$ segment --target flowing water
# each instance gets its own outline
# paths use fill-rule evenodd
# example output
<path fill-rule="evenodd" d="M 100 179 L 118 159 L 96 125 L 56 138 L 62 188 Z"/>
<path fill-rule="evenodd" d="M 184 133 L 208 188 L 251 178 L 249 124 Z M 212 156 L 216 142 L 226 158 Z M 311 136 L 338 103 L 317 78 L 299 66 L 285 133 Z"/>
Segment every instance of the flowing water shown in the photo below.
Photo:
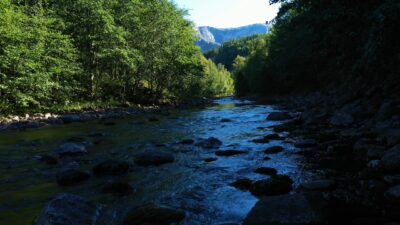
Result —
<path fill-rule="evenodd" d="M 32 130 L 0 133 L 0 225 L 29 225 L 47 202 L 60 193 L 71 193 L 86 197 L 104 206 L 99 221 L 99 225 L 119 224 L 121 220 L 128 210 L 148 203 L 152 203 L 173 208 L 185 210 L 186 218 L 182 224 L 198 225 L 233 223 L 240 224 L 258 200 L 251 193 L 233 188 L 228 184 L 240 178 L 249 178 L 253 180 L 265 179 L 267 176 L 254 173 L 255 168 L 266 166 L 276 168 L 280 174 L 288 174 L 297 184 L 314 176 L 298 166 L 298 156 L 290 153 L 295 150 L 291 144 L 280 141 L 273 141 L 268 144 L 257 144 L 250 141 L 272 133 L 271 129 L 256 129 L 260 127 L 265 128 L 279 123 L 266 120 L 267 113 L 277 110 L 272 107 L 232 98 L 224 98 L 215 101 L 216 105 L 204 109 L 175 112 L 170 115 L 155 115 L 161 120 L 157 122 L 149 122 L 149 115 L 138 115 L 130 118 L 101 121 L 94 121 L 56 126 L 49 126 Z M 58 186 L 55 180 L 55 175 L 61 166 L 49 166 L 35 159 L 37 155 L 50 153 L 65 141 L 72 138 L 90 143 L 88 155 L 74 159 L 82 169 L 90 171 L 93 166 L 105 159 L 120 159 L 133 162 L 133 154 L 147 149 L 156 148 L 173 153 L 176 159 L 174 163 L 156 167 L 133 167 L 132 172 L 125 176 L 117 178 L 98 178 L 92 177 L 89 181 L 77 186 L 67 188 Z M 222 141 L 223 145 L 219 150 L 232 149 L 246 151 L 248 154 L 226 157 L 215 157 L 215 150 L 205 149 L 193 145 L 185 146 L 176 143 L 186 138 L 197 139 L 215 137 Z M 119 197 L 100 193 L 100 187 L 110 179 L 117 179 L 128 182 L 134 187 L 134 193 L 126 197 Z M 272 156 L 270 161 L 264 161 L 263 150 L 272 145 L 283 145 L 286 151 Z M 103 137 L 89 137 L 92 132 L 99 132 L 107 134 Z M 203 160 L 211 157 L 219 158 L 210 164 Z M 228 124 L 220 122 L 222 118 L 232 119 Z"/>

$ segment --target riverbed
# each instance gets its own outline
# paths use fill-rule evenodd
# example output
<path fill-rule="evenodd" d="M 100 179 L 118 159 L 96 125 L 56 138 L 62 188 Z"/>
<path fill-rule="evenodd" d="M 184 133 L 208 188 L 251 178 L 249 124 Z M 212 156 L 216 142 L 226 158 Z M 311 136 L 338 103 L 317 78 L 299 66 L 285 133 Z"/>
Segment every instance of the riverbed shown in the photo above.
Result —
<path fill-rule="evenodd" d="M 294 186 L 313 177 L 312 173 L 302 168 L 299 163 L 300 156 L 292 153 L 296 150 L 290 140 L 278 140 L 267 143 L 255 143 L 250 141 L 274 133 L 269 127 L 280 124 L 280 122 L 266 120 L 268 113 L 280 110 L 272 106 L 260 105 L 248 100 L 240 100 L 231 97 L 214 100 L 216 105 L 201 109 L 184 110 L 159 114 L 144 114 L 118 119 L 110 119 L 44 127 L 25 131 L 11 131 L 0 133 L 0 225 L 26 225 L 31 223 L 47 202 L 60 193 L 72 193 L 89 199 L 103 206 L 98 225 L 118 224 L 130 209 L 149 203 L 155 204 L 185 211 L 186 217 L 182 224 L 197 225 L 240 224 L 259 199 L 249 192 L 236 189 L 228 184 L 242 178 L 257 180 L 268 178 L 268 176 L 255 173 L 255 169 L 262 167 L 273 167 L 280 173 L 288 175 L 294 180 Z M 149 149 L 157 149 L 172 153 L 175 157 L 175 162 L 157 167 L 148 167 L 132 166 L 130 174 L 120 177 L 90 178 L 87 182 L 71 187 L 60 187 L 56 182 L 56 173 L 64 166 L 60 163 L 54 166 L 48 165 L 37 159 L 39 155 L 50 154 L 60 145 L 70 140 L 83 142 L 88 146 L 89 154 L 75 158 L 72 162 L 84 170 L 91 171 L 94 165 L 106 159 L 116 159 L 132 162 L 134 154 Z M 178 143 L 185 139 L 192 139 L 196 141 L 211 137 L 219 138 L 223 144 L 219 150 L 239 150 L 247 153 L 228 157 L 219 157 L 214 154 L 217 149 L 207 149 L 194 145 L 183 145 Z M 112 179 L 116 179 L 130 183 L 134 190 L 132 195 L 122 197 L 101 193 L 100 187 Z M 272 160 L 265 160 L 264 149 L 276 145 L 283 146 L 285 151 L 277 154 L 269 155 Z M 217 158 L 212 162 L 207 162 L 206 158 Z"/>

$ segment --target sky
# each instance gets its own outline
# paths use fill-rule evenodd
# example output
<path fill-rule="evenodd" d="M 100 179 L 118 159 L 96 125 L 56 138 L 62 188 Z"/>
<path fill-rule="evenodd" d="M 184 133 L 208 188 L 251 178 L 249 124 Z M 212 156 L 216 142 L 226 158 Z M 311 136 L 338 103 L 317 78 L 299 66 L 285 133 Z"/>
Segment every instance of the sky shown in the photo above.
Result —
<path fill-rule="evenodd" d="M 271 6 L 269 5 L 268 0 L 172 0 L 181 8 L 188 9 L 190 14 L 188 18 L 194 22 L 198 26 L 211 26 L 221 28 L 237 27 L 257 23 L 264 23 L 273 19 L 276 15 L 278 11 L 279 5 L 276 4 Z"/>

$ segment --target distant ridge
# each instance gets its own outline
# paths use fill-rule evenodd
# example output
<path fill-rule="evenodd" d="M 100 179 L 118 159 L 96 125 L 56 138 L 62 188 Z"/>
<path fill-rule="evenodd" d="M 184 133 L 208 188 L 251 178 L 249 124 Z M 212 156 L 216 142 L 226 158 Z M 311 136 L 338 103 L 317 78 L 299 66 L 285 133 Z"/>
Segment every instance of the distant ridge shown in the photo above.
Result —
<path fill-rule="evenodd" d="M 200 46 L 203 52 L 206 52 L 214 48 L 218 47 L 224 43 L 233 39 L 250 36 L 257 34 L 267 33 L 269 29 L 266 24 L 251 24 L 253 25 L 244 26 L 236 28 L 218 28 L 206 26 L 199 27 L 197 28 L 200 38 L 196 43 L 199 47 Z"/>

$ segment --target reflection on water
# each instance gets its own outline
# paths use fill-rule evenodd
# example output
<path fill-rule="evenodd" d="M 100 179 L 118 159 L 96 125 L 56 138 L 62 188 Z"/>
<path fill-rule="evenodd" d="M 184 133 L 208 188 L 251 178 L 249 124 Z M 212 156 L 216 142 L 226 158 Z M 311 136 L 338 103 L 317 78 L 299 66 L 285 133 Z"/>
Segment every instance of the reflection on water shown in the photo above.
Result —
<path fill-rule="evenodd" d="M 286 153 L 294 148 L 289 144 L 285 144 L 280 141 L 273 141 L 269 144 L 256 144 L 249 141 L 264 136 L 273 131 L 255 129 L 259 127 L 267 127 L 278 123 L 265 120 L 267 113 L 275 110 L 269 106 L 255 105 L 248 101 L 242 101 L 231 98 L 223 98 L 215 101 L 218 105 L 205 109 L 176 112 L 169 116 L 156 115 L 161 119 L 157 122 L 148 122 L 149 114 L 118 120 L 96 121 L 58 126 L 50 126 L 35 130 L 0 133 L 0 224 L 24 225 L 29 224 L 47 201 L 59 193 L 66 192 L 81 195 L 103 204 L 104 208 L 99 225 L 117 224 L 126 212 L 131 208 L 151 202 L 174 208 L 182 209 L 188 212 L 184 224 L 203 224 L 240 223 L 258 200 L 248 192 L 243 192 L 227 185 L 239 178 L 263 179 L 267 177 L 253 172 L 257 168 L 263 166 L 274 167 L 282 174 L 288 174 L 297 182 L 311 175 L 298 168 L 295 156 Z M 72 138 L 90 143 L 89 154 L 74 160 L 84 169 L 90 170 L 95 164 L 107 158 L 123 159 L 132 162 L 134 153 L 145 149 L 154 148 L 156 144 L 166 144 L 166 146 L 157 148 L 174 153 L 176 160 L 173 164 L 148 168 L 134 167 L 129 175 L 118 178 L 91 178 L 89 182 L 76 187 L 62 188 L 55 183 L 55 175 L 59 167 L 47 166 L 35 160 L 34 156 L 51 152 L 67 139 Z M 183 146 L 175 143 L 186 138 L 196 139 L 216 137 L 224 143 L 222 149 L 231 149 L 247 151 L 247 154 L 237 156 L 220 158 L 216 162 L 205 163 L 204 158 L 215 157 L 214 150 L 207 150 L 192 146 Z M 128 197 L 117 197 L 101 194 L 99 188 L 110 179 L 117 179 L 129 182 L 135 189 L 134 194 Z M 271 156 L 271 161 L 265 161 L 263 152 L 268 146 L 277 144 L 285 146 L 286 152 Z M 92 132 L 104 133 L 104 137 L 89 137 Z M 233 121 L 228 123 L 219 122 L 224 118 Z"/>

